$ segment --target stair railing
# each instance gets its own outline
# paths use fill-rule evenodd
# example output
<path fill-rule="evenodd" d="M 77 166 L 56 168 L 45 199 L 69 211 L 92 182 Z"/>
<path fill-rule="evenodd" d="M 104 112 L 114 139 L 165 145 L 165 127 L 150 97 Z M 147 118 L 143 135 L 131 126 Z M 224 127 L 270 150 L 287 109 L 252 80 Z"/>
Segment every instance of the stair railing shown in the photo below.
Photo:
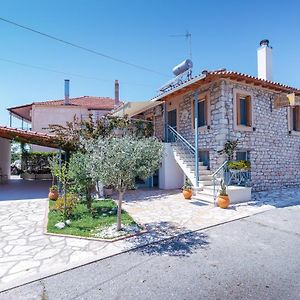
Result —
<path fill-rule="evenodd" d="M 219 175 L 221 175 L 221 177 L 224 181 L 224 172 L 226 171 L 227 167 L 228 160 L 224 161 L 222 165 L 212 174 L 213 182 L 213 190 L 214 204 L 216 207 L 217 203 L 217 194 L 219 190 L 219 189 L 216 188 L 216 182 Z"/>
<path fill-rule="evenodd" d="M 194 157 L 195 153 L 195 149 L 194 146 L 193 146 L 181 135 L 172 127 L 169 125 L 167 125 L 168 136 L 168 140 L 166 141 L 173 143 L 178 143 L 184 146 L 184 148 L 188 150 Z"/>

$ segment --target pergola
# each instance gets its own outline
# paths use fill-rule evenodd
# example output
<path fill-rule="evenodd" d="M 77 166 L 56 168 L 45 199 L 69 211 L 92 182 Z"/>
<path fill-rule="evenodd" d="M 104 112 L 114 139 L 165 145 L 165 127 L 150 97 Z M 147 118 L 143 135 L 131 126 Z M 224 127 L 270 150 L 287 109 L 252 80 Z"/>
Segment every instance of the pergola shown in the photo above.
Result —
<path fill-rule="evenodd" d="M 14 140 L 22 143 L 35 144 L 41 146 L 49 147 L 51 148 L 68 151 L 69 149 L 66 148 L 65 144 L 62 144 L 60 139 L 54 135 L 44 133 L 18 129 L 4 126 L 0 126 L 0 166 L 1 176 L 5 178 L 10 178 L 10 141 Z"/>

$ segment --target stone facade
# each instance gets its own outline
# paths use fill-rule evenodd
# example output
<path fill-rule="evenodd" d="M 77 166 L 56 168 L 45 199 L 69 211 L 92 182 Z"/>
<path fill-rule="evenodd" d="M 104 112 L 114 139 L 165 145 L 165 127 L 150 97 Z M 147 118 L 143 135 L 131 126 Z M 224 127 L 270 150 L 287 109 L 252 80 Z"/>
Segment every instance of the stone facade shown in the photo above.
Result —
<path fill-rule="evenodd" d="M 209 151 L 210 168 L 214 171 L 221 165 L 225 158 L 220 156 L 217 151 L 223 149 L 224 145 L 227 140 L 232 140 L 239 139 L 238 151 L 250 151 L 252 186 L 254 190 L 264 190 L 286 186 L 293 186 L 300 185 L 300 136 L 289 132 L 288 119 L 288 108 L 274 108 L 273 102 L 275 96 L 275 92 L 258 87 L 253 86 L 228 80 L 220 80 L 202 87 L 198 90 L 200 95 L 204 94 L 208 95 L 210 104 L 210 121 L 208 125 L 203 128 L 199 128 L 199 139 L 198 150 Z M 177 131 L 183 136 L 192 144 L 194 144 L 193 107 L 193 93 L 189 93 L 174 97 L 167 100 L 167 111 L 177 108 Z M 252 127 L 247 131 L 237 129 L 234 123 L 234 96 L 236 89 L 244 94 L 251 95 L 252 107 Z M 159 137 L 163 137 L 163 117 L 156 118 L 155 123 L 155 132 Z"/>

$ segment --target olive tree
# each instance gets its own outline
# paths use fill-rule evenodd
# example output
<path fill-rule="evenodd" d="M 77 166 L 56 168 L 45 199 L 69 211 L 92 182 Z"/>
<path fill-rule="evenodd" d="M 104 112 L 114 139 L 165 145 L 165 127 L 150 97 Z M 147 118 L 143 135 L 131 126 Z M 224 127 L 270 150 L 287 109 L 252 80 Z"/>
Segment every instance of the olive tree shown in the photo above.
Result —
<path fill-rule="evenodd" d="M 99 179 L 104 185 L 111 186 L 119 193 L 117 216 L 117 230 L 121 230 L 121 221 L 122 203 L 124 194 L 127 190 L 135 187 L 135 180 L 138 177 L 144 180 L 150 177 L 159 167 L 162 158 L 163 148 L 163 144 L 155 138 L 139 138 L 129 135 L 128 136 L 120 137 L 100 138 L 94 141 L 90 140 L 86 141 L 85 147 L 86 147 L 90 160 L 91 175 L 95 178 Z"/>

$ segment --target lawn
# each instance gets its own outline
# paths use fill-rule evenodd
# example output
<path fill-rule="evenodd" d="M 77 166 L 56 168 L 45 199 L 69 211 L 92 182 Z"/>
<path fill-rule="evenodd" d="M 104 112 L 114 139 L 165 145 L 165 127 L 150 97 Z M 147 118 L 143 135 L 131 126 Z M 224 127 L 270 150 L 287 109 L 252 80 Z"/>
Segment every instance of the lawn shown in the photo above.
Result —
<path fill-rule="evenodd" d="M 79 203 L 75 209 L 72 218 L 70 218 L 71 224 L 61 229 L 56 228 L 54 225 L 59 222 L 63 220 L 61 212 L 55 210 L 55 201 L 50 200 L 49 205 L 48 222 L 47 231 L 50 233 L 63 234 L 86 237 L 94 237 L 94 232 L 96 228 L 98 232 L 102 228 L 108 227 L 116 223 L 117 205 L 111 200 L 102 200 L 93 202 L 93 212 L 91 215 L 88 211 L 84 203 Z M 136 224 L 129 214 L 122 210 L 122 225 L 134 225 Z"/>

